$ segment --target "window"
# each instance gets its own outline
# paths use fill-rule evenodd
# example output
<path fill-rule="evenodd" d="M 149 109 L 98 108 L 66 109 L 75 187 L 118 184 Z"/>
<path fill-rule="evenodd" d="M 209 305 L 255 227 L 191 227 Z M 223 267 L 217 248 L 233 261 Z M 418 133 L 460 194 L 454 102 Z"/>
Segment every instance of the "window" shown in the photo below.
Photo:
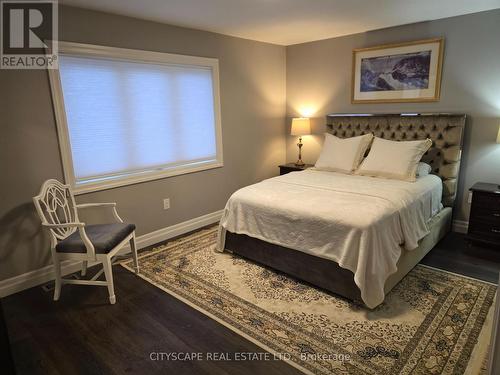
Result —
<path fill-rule="evenodd" d="M 70 183 L 77 194 L 222 166 L 222 153 L 218 82 L 218 61 L 214 59 L 60 42 L 59 47 L 59 71 L 50 71 L 50 75 L 66 183 Z"/>

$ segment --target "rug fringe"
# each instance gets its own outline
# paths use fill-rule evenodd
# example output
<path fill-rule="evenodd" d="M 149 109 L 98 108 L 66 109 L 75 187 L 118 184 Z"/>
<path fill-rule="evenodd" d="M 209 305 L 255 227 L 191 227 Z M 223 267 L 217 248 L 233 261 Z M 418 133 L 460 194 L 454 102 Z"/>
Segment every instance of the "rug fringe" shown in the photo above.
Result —
<path fill-rule="evenodd" d="M 465 278 L 471 280 L 478 281 L 494 286 L 498 286 L 498 284 L 496 283 L 491 282 L 472 277 L 457 273 L 453 272 L 443 269 L 435 267 L 420 263 L 418 263 L 418 266 L 420 266 L 431 269 L 439 271 L 446 273 L 463 278 Z"/>
<path fill-rule="evenodd" d="M 496 300 L 496 296 L 493 301 L 492 305 L 489 310 L 478 338 L 478 341 L 473 350 L 470 357 L 468 365 L 463 375 L 474 375 L 487 374 L 487 363 L 486 366 L 486 373 L 483 372 L 483 367 L 488 358 L 490 347 L 490 343 L 492 331 L 493 324 L 493 317 Z"/>

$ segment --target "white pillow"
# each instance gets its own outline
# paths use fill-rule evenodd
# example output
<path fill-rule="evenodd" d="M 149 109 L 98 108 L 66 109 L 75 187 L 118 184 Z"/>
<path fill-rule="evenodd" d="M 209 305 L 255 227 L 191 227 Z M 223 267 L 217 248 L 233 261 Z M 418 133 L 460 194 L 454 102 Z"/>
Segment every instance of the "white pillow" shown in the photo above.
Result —
<path fill-rule="evenodd" d="M 432 167 L 428 164 L 423 162 L 419 162 L 417 166 L 416 175 L 418 177 L 423 177 L 429 175 L 432 170 Z"/>
<path fill-rule="evenodd" d="M 335 171 L 347 173 L 352 173 L 359 165 L 373 138 L 373 134 L 368 134 L 350 138 L 342 139 L 327 133 L 325 133 L 325 139 L 321 153 L 315 165 L 317 169 L 322 170 Z"/>
<path fill-rule="evenodd" d="M 383 177 L 413 182 L 416 180 L 416 172 L 418 164 L 423 155 L 432 146 L 432 140 L 429 139 L 416 141 L 392 141 L 375 137 L 369 153 L 357 171 L 358 174 L 379 177 Z"/>

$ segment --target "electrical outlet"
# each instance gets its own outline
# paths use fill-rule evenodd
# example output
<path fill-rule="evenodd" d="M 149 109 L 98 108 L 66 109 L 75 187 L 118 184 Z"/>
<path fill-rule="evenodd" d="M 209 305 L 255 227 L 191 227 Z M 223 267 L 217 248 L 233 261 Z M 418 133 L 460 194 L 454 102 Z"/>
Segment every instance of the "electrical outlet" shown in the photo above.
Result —
<path fill-rule="evenodd" d="M 165 198 L 163 201 L 163 209 L 166 210 L 170 208 L 170 200 L 169 198 Z"/>

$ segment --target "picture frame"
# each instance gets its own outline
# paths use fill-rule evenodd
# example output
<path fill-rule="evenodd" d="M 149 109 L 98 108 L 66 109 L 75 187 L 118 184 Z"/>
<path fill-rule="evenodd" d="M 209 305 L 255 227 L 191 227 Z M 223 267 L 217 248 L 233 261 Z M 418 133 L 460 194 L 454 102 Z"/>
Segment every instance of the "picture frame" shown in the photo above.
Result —
<path fill-rule="evenodd" d="M 352 103 L 427 102 L 439 101 L 440 97 L 442 65 L 443 61 L 444 38 L 434 38 L 403 43 L 382 45 L 365 48 L 354 49 L 352 60 Z"/>

